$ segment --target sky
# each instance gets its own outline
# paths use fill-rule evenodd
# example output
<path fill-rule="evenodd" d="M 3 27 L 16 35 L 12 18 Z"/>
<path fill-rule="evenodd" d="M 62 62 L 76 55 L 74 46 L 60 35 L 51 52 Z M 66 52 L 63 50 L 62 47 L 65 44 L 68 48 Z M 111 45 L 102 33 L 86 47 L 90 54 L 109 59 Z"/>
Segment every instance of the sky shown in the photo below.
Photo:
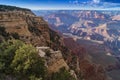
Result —
<path fill-rule="evenodd" d="M 39 9 L 45 10 L 54 9 L 52 10 L 57 9 L 57 10 L 60 9 L 77 9 L 75 10 L 84 9 L 89 9 L 87 10 L 92 9 L 93 11 L 93 9 L 97 10 L 95 9 L 102 9 L 100 10 L 108 9 L 112 10 L 110 9 L 120 10 L 120 0 L 0 0 L 0 4 L 5 5 L 9 5 L 16 6 L 20 7 L 27 8 L 34 10 L 41 10 Z"/>

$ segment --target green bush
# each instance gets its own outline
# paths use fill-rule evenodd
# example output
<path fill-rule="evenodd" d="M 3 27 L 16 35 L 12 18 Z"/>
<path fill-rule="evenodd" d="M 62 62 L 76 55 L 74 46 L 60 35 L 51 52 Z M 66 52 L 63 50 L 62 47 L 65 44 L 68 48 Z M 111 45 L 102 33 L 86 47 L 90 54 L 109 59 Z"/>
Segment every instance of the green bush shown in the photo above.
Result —
<path fill-rule="evenodd" d="M 39 36 L 43 33 L 36 27 L 29 26 L 28 28 L 30 32 L 34 33 L 35 35 Z"/>
<path fill-rule="evenodd" d="M 11 65 L 14 69 L 15 73 L 16 74 L 17 74 L 21 76 L 28 76 L 29 78 L 29 76 L 33 75 L 38 78 L 42 77 L 43 79 L 45 77 L 46 67 L 44 65 L 44 59 L 40 58 L 36 49 L 36 48 L 31 45 L 24 45 L 20 47 L 15 53 L 15 55 Z"/>
<path fill-rule="evenodd" d="M 3 36 L 6 40 L 10 38 L 9 35 L 10 34 L 5 31 L 5 27 L 0 26 L 0 36 Z"/>
<path fill-rule="evenodd" d="M 46 70 L 46 68 L 44 64 L 45 62 L 43 61 L 45 60 L 40 57 L 39 56 L 37 51 L 36 48 L 31 45 L 25 44 L 22 42 L 18 40 L 14 40 L 10 41 L 4 42 L 0 44 L 0 77 L 2 77 L 2 75 L 11 76 L 15 77 L 18 80 L 32 80 L 32 79 L 36 80 L 40 80 L 45 78 Z"/>
<path fill-rule="evenodd" d="M 20 37 L 18 33 L 11 33 L 11 36 L 15 39 L 20 39 Z"/>
<path fill-rule="evenodd" d="M 50 80 L 76 80 L 70 75 L 69 70 L 68 72 L 65 68 L 61 68 L 59 72 L 53 73 Z"/>
<path fill-rule="evenodd" d="M 16 41 L 14 40 L 12 41 L 4 42 L 0 44 L 0 72 L 6 72 L 4 73 L 8 74 L 12 72 L 10 65 L 14 57 L 15 53 L 15 52 L 19 47 L 23 45 L 24 44 L 20 41 Z"/>

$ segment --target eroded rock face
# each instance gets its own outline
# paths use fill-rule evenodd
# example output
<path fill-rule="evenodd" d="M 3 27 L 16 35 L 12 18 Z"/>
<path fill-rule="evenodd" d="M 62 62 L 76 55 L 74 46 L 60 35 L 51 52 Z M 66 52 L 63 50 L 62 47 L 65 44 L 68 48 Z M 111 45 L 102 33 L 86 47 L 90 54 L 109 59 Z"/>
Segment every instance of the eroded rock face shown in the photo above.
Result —
<path fill-rule="evenodd" d="M 42 17 L 38 17 L 36 16 L 31 12 L 27 13 L 20 11 L 10 11 L 6 12 L 0 12 L 0 26 L 5 28 L 7 30 L 5 31 L 11 34 L 12 33 L 17 33 L 22 41 L 25 41 L 27 43 L 31 43 L 35 46 L 50 46 L 54 47 L 53 44 L 55 41 L 60 43 L 61 43 L 60 40 L 60 39 L 56 32 L 52 31 L 48 26 L 47 22 L 44 21 Z M 52 41 L 53 39 L 54 41 Z M 54 39 L 55 37 L 55 40 Z"/>
<path fill-rule="evenodd" d="M 107 77 L 106 72 L 104 68 L 104 67 L 99 64 L 94 63 L 91 58 L 92 58 L 92 56 L 86 52 L 85 48 L 83 46 L 76 43 L 75 42 L 72 38 L 65 38 L 64 40 L 65 44 L 71 51 L 74 55 L 74 59 L 70 60 L 71 63 L 75 65 L 72 66 L 75 68 L 75 71 L 77 75 L 77 78 L 78 76 L 80 80 L 82 78 L 84 80 L 109 80 Z"/>
<path fill-rule="evenodd" d="M 83 60 L 79 63 L 81 63 L 80 66 L 80 68 L 82 75 L 85 79 L 86 80 L 108 80 L 106 74 L 105 76 L 105 71 L 101 65 L 97 65 L 89 62 L 90 61 L 84 60 Z"/>
<path fill-rule="evenodd" d="M 48 71 L 49 73 L 53 73 L 57 72 L 62 68 L 64 67 L 66 70 L 69 70 L 69 67 L 65 61 L 63 57 L 61 52 L 59 51 L 55 51 L 51 49 L 48 47 L 37 47 L 37 48 L 39 52 L 39 54 L 40 56 L 45 58 L 46 62 L 46 66 L 48 67 Z"/>

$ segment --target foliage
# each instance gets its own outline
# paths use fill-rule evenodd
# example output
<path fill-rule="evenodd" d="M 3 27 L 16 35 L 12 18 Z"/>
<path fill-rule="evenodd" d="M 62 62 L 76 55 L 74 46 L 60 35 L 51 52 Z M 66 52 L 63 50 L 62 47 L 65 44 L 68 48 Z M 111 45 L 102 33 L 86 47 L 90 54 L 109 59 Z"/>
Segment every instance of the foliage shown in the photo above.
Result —
<path fill-rule="evenodd" d="M 30 76 L 30 78 L 29 76 L 30 80 L 42 80 L 42 78 L 37 78 L 34 76 Z"/>
<path fill-rule="evenodd" d="M 2 77 L 2 75 L 7 75 L 5 76 L 11 75 L 15 77 L 16 77 L 17 80 L 23 80 L 21 79 L 28 80 L 41 80 L 45 78 L 46 71 L 46 67 L 44 65 L 44 59 L 43 59 L 40 57 L 39 56 L 37 51 L 36 48 L 31 45 L 25 44 L 21 41 L 17 40 L 9 40 L 11 41 L 4 42 L 0 44 L 0 77 Z"/>
<path fill-rule="evenodd" d="M 59 72 L 53 73 L 51 79 L 49 80 L 76 80 L 70 75 L 69 70 L 68 72 L 65 68 L 61 68 Z"/>
<path fill-rule="evenodd" d="M 46 51 L 45 49 L 46 56 L 50 57 L 51 55 L 51 53 L 49 49 L 47 49 Z"/>
<path fill-rule="evenodd" d="M 20 41 L 13 41 L 15 40 L 12 41 L 4 42 L 0 44 L 0 73 L 1 71 L 7 73 L 11 73 L 11 68 L 9 66 L 11 63 L 15 54 L 15 52 L 19 47 L 23 45 L 24 44 Z"/>
<path fill-rule="evenodd" d="M 12 62 L 11 66 L 14 68 L 15 74 L 17 74 L 22 76 L 26 75 L 24 76 L 29 76 L 34 75 L 34 76 L 39 78 L 40 77 L 44 78 L 45 76 L 46 69 L 45 68 L 44 63 L 44 59 L 43 59 L 38 56 L 38 52 L 37 52 L 36 48 L 35 48 L 31 45 L 24 45 L 22 46 L 17 50 L 15 54 L 14 59 Z"/>
<path fill-rule="evenodd" d="M 18 33 L 11 33 L 12 37 L 15 39 L 20 39 L 20 37 Z"/>
<path fill-rule="evenodd" d="M 5 39 L 8 39 L 9 37 L 9 32 L 8 34 L 5 30 L 5 27 L 0 26 L 0 36 L 4 36 Z"/>
<path fill-rule="evenodd" d="M 41 32 L 38 28 L 30 26 L 28 28 L 30 32 L 34 33 L 35 35 L 40 36 L 41 34 Z"/>
<path fill-rule="evenodd" d="M 50 31 L 49 35 L 50 33 L 50 40 L 55 43 L 60 44 L 59 42 L 60 36 L 55 32 L 50 29 L 49 29 Z"/>
<path fill-rule="evenodd" d="M 4 37 L 5 40 L 7 40 L 11 39 L 11 37 L 15 39 L 19 39 L 20 38 L 18 34 L 19 33 L 10 33 L 6 32 L 5 27 L 0 26 L 0 36 Z M 3 41 L 3 40 L 2 39 L 2 41 Z"/>

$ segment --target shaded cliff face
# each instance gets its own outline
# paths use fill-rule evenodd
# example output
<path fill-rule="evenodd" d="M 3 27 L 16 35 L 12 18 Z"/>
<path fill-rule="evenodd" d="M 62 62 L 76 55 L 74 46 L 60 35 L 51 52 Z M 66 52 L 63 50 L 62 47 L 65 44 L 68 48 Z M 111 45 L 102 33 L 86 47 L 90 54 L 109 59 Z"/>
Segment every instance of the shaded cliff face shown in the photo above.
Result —
<path fill-rule="evenodd" d="M 47 22 L 44 21 L 42 17 L 38 17 L 36 16 L 31 12 L 30 11 L 26 13 L 27 12 L 21 11 L 1 11 L 0 14 L 0 26 L 5 28 L 6 32 L 10 34 L 15 33 L 19 36 L 19 38 L 27 43 L 31 43 L 35 46 L 49 46 L 53 47 L 59 45 L 61 45 L 62 44 L 60 40 L 61 40 L 59 36 L 58 36 L 56 32 L 55 32 L 50 29 L 49 28 Z M 53 44 L 53 43 L 57 43 L 58 44 Z"/>
<path fill-rule="evenodd" d="M 77 77 L 81 79 L 82 78 L 86 80 L 109 80 L 107 77 L 106 71 L 104 66 L 101 64 L 99 63 L 101 62 L 98 62 L 102 60 L 98 60 L 96 63 L 92 60 L 96 58 L 94 57 L 96 54 L 94 54 L 94 56 L 93 57 L 90 53 L 93 51 L 89 52 L 87 51 L 85 47 L 87 45 L 79 45 L 79 43 L 77 43 L 74 39 L 67 37 L 65 38 L 64 39 L 65 45 L 68 47 L 73 54 L 75 56 L 71 59 L 68 60 L 73 64 L 75 64 L 70 66 L 73 68 L 74 68 L 77 74 Z"/>

